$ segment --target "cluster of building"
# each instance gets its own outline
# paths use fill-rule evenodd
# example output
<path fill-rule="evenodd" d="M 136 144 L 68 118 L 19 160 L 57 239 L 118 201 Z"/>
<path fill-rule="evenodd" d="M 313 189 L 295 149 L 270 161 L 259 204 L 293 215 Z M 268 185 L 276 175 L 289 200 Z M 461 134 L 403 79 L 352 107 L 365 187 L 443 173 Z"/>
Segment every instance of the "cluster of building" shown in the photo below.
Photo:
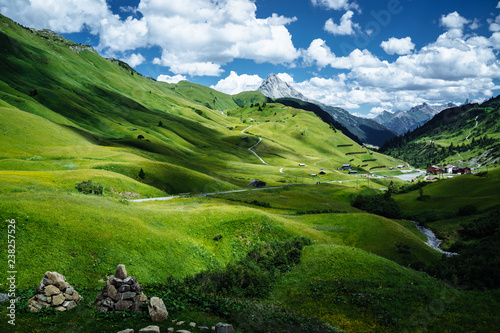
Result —
<path fill-rule="evenodd" d="M 462 175 L 471 173 L 471 169 L 469 167 L 465 167 L 461 166 L 459 167 L 452 165 L 447 165 L 443 167 L 435 166 L 437 165 L 433 165 L 426 168 L 427 174 L 437 175 L 442 174 L 462 174 Z"/>

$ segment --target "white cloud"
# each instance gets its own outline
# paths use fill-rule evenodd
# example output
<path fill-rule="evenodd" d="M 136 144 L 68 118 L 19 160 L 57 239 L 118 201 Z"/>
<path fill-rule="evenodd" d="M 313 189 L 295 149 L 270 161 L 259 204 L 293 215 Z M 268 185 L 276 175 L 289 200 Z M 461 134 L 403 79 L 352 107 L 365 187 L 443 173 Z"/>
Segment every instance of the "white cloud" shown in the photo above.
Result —
<path fill-rule="evenodd" d="M 447 15 L 442 15 L 440 21 L 440 25 L 444 27 L 448 30 L 449 36 L 453 38 L 457 38 L 462 37 L 463 33 L 464 25 L 470 22 L 470 21 L 461 16 L 456 12 L 450 13 Z"/>
<path fill-rule="evenodd" d="M 349 10 L 342 16 L 339 24 L 334 23 L 331 18 L 326 21 L 324 28 L 326 31 L 331 33 L 335 35 L 354 35 L 355 33 L 354 28 L 359 28 L 359 24 L 352 22 L 352 17 L 354 14 L 354 12 Z"/>
<path fill-rule="evenodd" d="M 184 80 L 186 80 L 188 79 L 184 76 L 180 75 L 176 75 L 172 76 L 162 74 L 157 77 L 157 81 L 165 82 L 170 83 L 177 83 Z"/>
<path fill-rule="evenodd" d="M 123 58 L 123 62 L 124 61 L 130 65 L 131 67 L 135 67 L 141 64 L 146 60 L 144 56 L 142 54 L 138 53 L 134 53 L 129 56 L 130 57 Z"/>
<path fill-rule="evenodd" d="M 255 0 L 227 0 L 223 1 L 201 0 L 168 1 L 158 0 L 141 0 L 137 7 L 120 7 L 122 12 L 129 12 L 133 14 L 140 10 L 142 17 L 138 19 L 131 16 L 122 21 L 118 15 L 113 15 L 104 0 L 69 0 L 65 1 L 45 0 L 11 0 L 1 7 L 2 13 L 21 23 L 38 28 L 48 28 L 60 33 L 78 32 L 87 29 L 99 36 L 100 43 L 97 49 L 102 53 L 109 55 L 123 54 L 141 47 L 159 47 L 162 51 L 161 58 L 156 59 L 155 63 L 168 67 L 174 74 L 205 75 L 220 75 L 223 71 L 221 67 L 235 59 L 248 59 L 260 63 L 285 64 L 291 63 L 298 58 L 299 53 L 293 44 L 291 35 L 285 26 L 296 21 L 296 17 L 290 18 L 273 14 L 269 17 L 257 18 Z"/>
<path fill-rule="evenodd" d="M 293 82 L 294 82 L 294 80 L 292 76 L 291 76 L 287 73 L 280 73 L 276 76 L 284 82 L 289 84 Z"/>
<path fill-rule="evenodd" d="M 31 27 L 39 29 L 47 28 L 60 33 L 72 33 L 81 31 L 84 27 L 88 27 L 95 33 L 100 25 L 100 21 L 104 19 L 113 17 L 106 4 L 106 0 L 88 0 L 84 1 L 78 0 L 54 1 L 39 0 L 11 0 L 7 1 L 3 1 L 1 8 L 3 14 L 22 24 L 27 24 Z"/>
<path fill-rule="evenodd" d="M 500 15 L 496 17 L 494 21 L 492 20 L 487 21 L 490 23 L 489 30 L 493 32 L 497 32 L 500 31 Z"/>
<path fill-rule="evenodd" d="M 318 6 L 326 8 L 326 9 L 341 10 L 343 9 L 346 10 L 350 8 L 354 8 L 359 10 L 359 6 L 355 3 L 350 3 L 349 0 L 311 0 L 311 2 L 314 6 Z"/>
<path fill-rule="evenodd" d="M 358 67 L 383 67 L 385 64 L 367 50 L 362 50 L 356 49 L 350 53 L 348 57 L 337 57 L 326 44 L 324 40 L 320 39 L 315 39 L 310 45 L 308 49 L 302 52 L 305 63 L 309 65 L 315 64 L 321 68 L 328 66 L 338 69 L 350 69 Z"/>
<path fill-rule="evenodd" d="M 498 10 L 500 7 L 500 1 L 499 1 L 496 7 Z"/>
<path fill-rule="evenodd" d="M 392 37 L 387 41 L 383 41 L 380 45 L 384 50 L 387 54 L 391 55 L 396 54 L 401 55 L 410 54 L 415 47 L 415 46 L 414 42 L 413 44 L 410 37 L 403 38 L 399 39 Z"/>
<path fill-rule="evenodd" d="M 257 89 L 264 80 L 257 75 L 246 75 L 248 74 L 239 75 L 235 72 L 231 71 L 230 75 L 224 79 L 220 80 L 216 85 L 210 87 L 224 93 L 232 95 L 237 94 L 244 91 L 253 91 Z"/>

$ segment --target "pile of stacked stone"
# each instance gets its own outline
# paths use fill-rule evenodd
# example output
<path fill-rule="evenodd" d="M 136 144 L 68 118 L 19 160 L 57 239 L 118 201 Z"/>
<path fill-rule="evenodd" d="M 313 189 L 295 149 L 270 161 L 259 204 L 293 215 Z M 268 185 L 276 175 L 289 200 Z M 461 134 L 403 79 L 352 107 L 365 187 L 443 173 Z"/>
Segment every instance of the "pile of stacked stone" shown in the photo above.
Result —
<path fill-rule="evenodd" d="M 97 310 L 101 312 L 120 312 L 129 309 L 136 312 L 140 312 L 143 304 L 148 304 L 148 297 L 142 293 L 142 285 L 138 283 L 136 278 L 132 276 L 128 276 L 124 265 L 118 265 L 116 271 L 115 275 L 109 276 L 107 281 L 101 292 L 96 299 Z"/>
<path fill-rule="evenodd" d="M 58 311 L 67 311 L 77 306 L 77 303 L 83 299 L 78 293 L 70 284 L 66 282 L 66 278 L 62 275 L 56 272 L 47 271 L 36 290 L 35 296 L 28 300 L 30 312 L 36 312 L 45 307 L 53 307 Z"/>

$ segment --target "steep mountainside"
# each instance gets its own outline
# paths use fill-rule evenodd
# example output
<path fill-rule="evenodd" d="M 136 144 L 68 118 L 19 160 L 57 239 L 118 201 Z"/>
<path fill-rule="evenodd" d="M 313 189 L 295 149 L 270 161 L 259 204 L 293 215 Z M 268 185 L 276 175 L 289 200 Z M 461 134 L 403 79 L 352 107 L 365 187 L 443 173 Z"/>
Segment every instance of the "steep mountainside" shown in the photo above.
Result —
<path fill-rule="evenodd" d="M 270 98 L 282 98 L 289 97 L 317 105 L 331 116 L 336 121 L 355 136 L 357 137 L 359 142 L 381 145 L 388 140 L 396 136 L 396 133 L 372 120 L 354 116 L 344 109 L 327 105 L 310 99 L 280 79 L 274 74 L 270 74 L 266 80 L 264 80 L 258 90 Z M 351 137 L 352 135 L 345 133 Z"/>
<path fill-rule="evenodd" d="M 495 164 L 500 160 L 500 97 L 495 97 L 481 104 L 468 104 L 443 110 L 424 125 L 402 136 L 393 139 L 385 144 L 381 150 L 393 156 L 401 157 L 416 166 L 424 167 L 431 164 L 466 164 L 472 167 Z"/>
<path fill-rule="evenodd" d="M 431 105 L 424 103 L 414 107 L 407 111 L 399 111 L 392 113 L 385 111 L 373 119 L 374 121 L 387 127 L 400 135 L 412 130 L 424 124 L 435 115 L 443 110 L 457 106 L 451 103 L 440 105 Z"/>

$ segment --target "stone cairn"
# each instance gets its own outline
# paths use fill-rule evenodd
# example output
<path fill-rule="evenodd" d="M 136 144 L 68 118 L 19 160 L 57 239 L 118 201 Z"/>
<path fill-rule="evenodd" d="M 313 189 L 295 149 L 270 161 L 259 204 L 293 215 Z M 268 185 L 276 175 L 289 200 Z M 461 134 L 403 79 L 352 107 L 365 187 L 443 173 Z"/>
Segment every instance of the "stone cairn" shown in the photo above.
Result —
<path fill-rule="evenodd" d="M 138 283 L 136 278 L 132 276 L 128 276 L 125 265 L 118 265 L 116 271 L 115 275 L 110 275 L 100 294 L 96 298 L 95 303 L 99 312 L 104 312 L 113 311 L 120 312 L 129 309 L 136 312 L 140 312 L 143 304 L 148 304 L 148 297 L 142 293 L 142 285 Z"/>
<path fill-rule="evenodd" d="M 51 272 L 47 271 L 36 290 L 35 296 L 28 300 L 30 312 L 37 312 L 44 307 L 53 307 L 58 311 L 67 311 L 77 306 L 77 303 L 83 299 L 73 287 L 67 283 L 64 276 L 56 272 Z"/>

